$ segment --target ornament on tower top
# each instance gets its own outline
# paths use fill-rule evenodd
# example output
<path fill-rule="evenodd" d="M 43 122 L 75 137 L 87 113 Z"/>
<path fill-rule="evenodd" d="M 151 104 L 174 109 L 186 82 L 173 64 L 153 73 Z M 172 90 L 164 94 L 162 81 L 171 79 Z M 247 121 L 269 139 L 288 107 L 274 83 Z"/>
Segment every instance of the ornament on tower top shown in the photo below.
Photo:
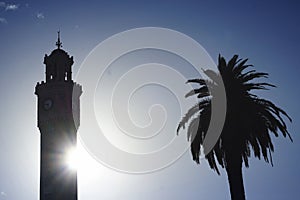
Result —
<path fill-rule="evenodd" d="M 60 31 L 56 32 L 58 33 L 58 39 L 56 43 L 57 48 L 60 49 L 62 46 L 62 42 L 60 40 Z"/>

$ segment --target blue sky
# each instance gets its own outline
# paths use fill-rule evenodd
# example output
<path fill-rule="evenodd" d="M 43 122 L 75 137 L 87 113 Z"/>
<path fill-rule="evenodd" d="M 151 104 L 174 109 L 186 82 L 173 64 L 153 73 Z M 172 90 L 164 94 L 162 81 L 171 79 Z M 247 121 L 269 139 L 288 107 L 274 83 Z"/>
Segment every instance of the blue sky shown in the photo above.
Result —
<path fill-rule="evenodd" d="M 1 92 L 0 149 L 0 199 L 38 199 L 39 185 L 39 132 L 36 126 L 36 111 L 37 99 L 33 93 L 36 82 L 43 80 L 44 72 L 43 59 L 45 54 L 49 55 L 55 47 L 56 31 L 60 29 L 64 49 L 75 58 L 73 69 L 75 75 L 84 59 L 95 46 L 112 35 L 129 29 L 141 27 L 162 27 L 179 31 L 191 37 L 201 44 L 216 62 L 219 52 L 228 59 L 236 53 L 245 58 L 249 58 L 249 63 L 254 64 L 257 70 L 270 73 L 269 81 L 279 87 L 261 94 L 273 101 L 288 112 L 294 123 L 288 124 L 294 143 L 282 137 L 274 138 L 275 150 L 273 156 L 274 168 L 263 161 L 251 159 L 250 168 L 244 170 L 244 180 L 248 199 L 296 199 L 300 196 L 299 185 L 300 144 L 299 139 L 300 122 L 298 116 L 300 112 L 298 103 L 300 95 L 298 87 L 300 70 L 298 59 L 300 38 L 299 15 L 300 3 L 293 1 L 276 2 L 272 1 L 228 1 L 224 2 L 212 1 L 171 1 L 44 1 L 0 1 L 0 88 Z M 222 172 L 221 176 L 210 170 L 205 162 L 198 166 L 192 162 L 189 151 L 183 157 L 166 169 L 153 173 L 142 175 L 123 174 L 110 169 L 96 162 L 90 161 L 94 171 L 92 175 L 85 172 L 79 172 L 79 199 L 150 199 L 230 199 L 226 173 Z"/>

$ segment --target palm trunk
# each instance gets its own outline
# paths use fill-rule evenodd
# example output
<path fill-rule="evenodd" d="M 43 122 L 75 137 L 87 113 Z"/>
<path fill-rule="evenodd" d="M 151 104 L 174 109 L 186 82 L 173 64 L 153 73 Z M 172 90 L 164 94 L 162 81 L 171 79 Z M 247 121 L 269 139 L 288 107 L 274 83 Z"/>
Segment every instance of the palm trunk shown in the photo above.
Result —
<path fill-rule="evenodd" d="M 242 161 L 240 157 L 241 156 L 230 156 L 232 157 L 228 159 L 226 169 L 229 183 L 231 196 L 231 200 L 245 200 L 245 194 L 243 182 L 242 167 Z"/>

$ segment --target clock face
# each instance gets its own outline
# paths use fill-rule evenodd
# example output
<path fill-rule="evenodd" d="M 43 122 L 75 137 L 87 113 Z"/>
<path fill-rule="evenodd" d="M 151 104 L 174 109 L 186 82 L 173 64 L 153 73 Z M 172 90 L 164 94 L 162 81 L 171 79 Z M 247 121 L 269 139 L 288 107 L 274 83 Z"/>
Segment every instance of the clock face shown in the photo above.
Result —
<path fill-rule="evenodd" d="M 46 110 L 50 110 L 53 104 L 52 100 L 51 99 L 47 99 L 45 100 L 44 100 L 43 104 L 43 108 Z"/>

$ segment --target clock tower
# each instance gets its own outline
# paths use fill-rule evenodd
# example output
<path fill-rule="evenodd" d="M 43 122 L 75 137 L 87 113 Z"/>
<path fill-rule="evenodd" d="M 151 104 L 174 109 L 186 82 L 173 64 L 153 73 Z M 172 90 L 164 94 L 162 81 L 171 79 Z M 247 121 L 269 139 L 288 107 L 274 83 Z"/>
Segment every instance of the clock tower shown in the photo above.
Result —
<path fill-rule="evenodd" d="M 65 51 L 61 49 L 62 45 L 58 31 L 58 39 L 56 43 L 57 48 L 48 56 L 47 53 L 44 58 L 45 70 L 45 80 L 35 86 L 35 93 L 38 98 L 38 116 L 37 125 L 41 134 L 40 173 L 40 200 L 77 200 L 77 171 L 69 168 L 67 164 L 67 155 L 69 151 L 76 148 L 77 140 L 77 131 L 79 126 L 80 102 L 79 98 L 82 92 L 82 87 L 72 80 L 72 72 L 71 68 L 73 64 L 73 57 L 70 57 Z"/>

